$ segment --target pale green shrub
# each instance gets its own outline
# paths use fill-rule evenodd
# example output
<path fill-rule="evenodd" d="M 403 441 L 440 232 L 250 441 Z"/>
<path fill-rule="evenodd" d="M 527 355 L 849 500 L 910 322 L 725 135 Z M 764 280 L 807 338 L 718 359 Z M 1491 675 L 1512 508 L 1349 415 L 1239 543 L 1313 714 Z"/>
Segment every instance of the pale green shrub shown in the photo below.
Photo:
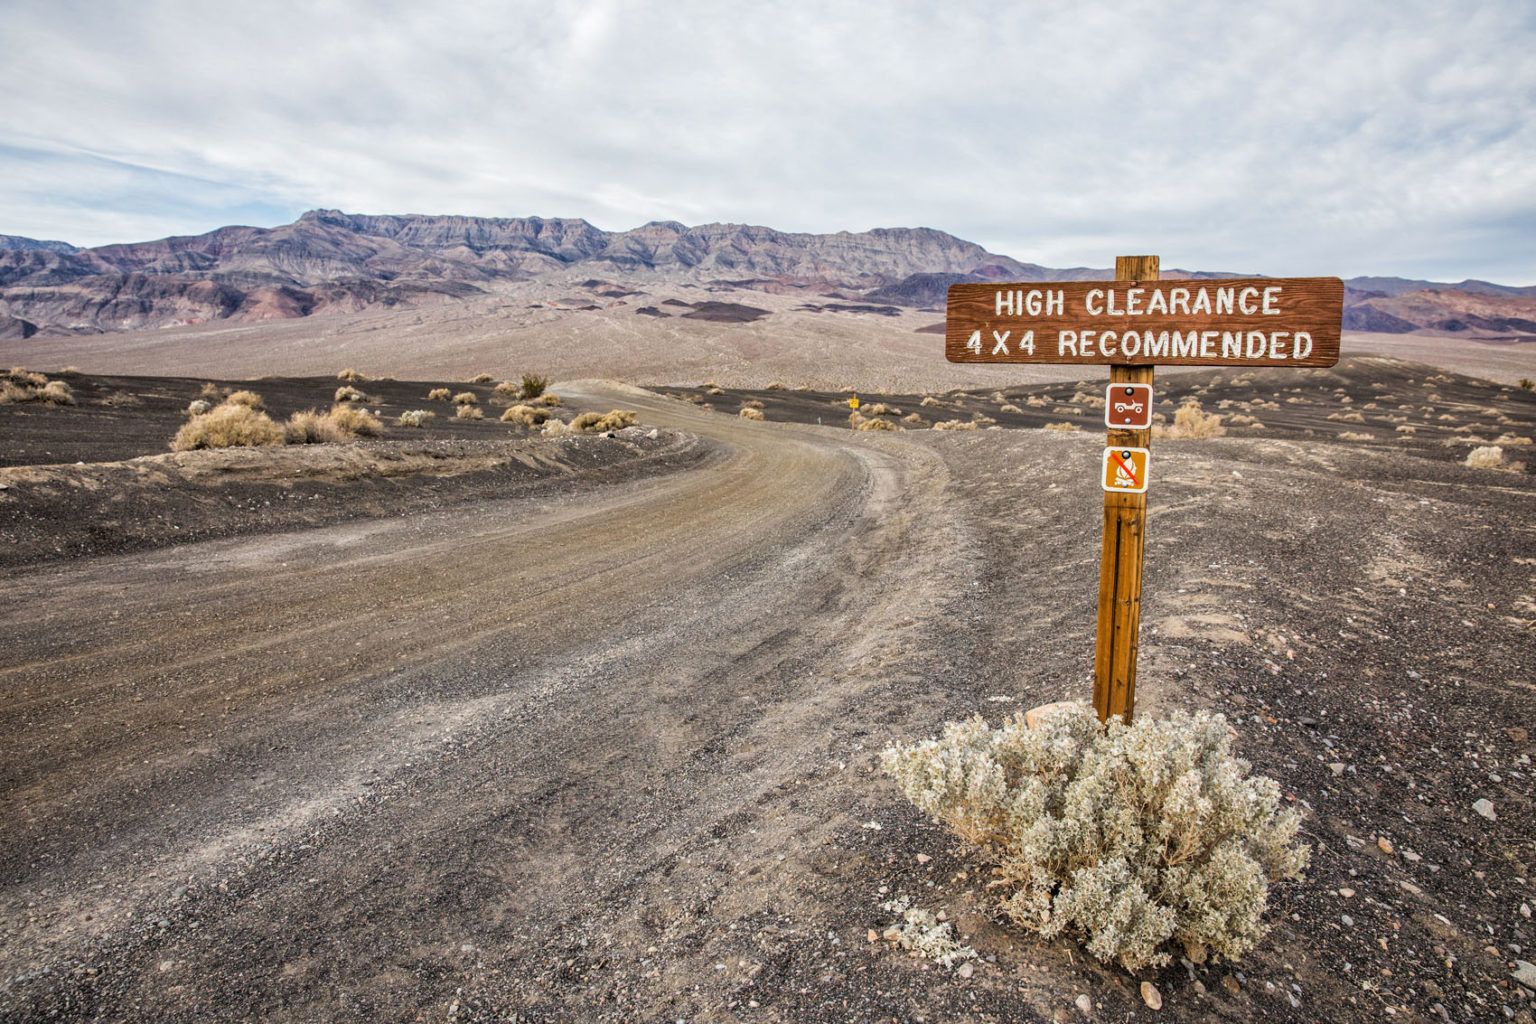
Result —
<path fill-rule="evenodd" d="M 1279 786 L 1271 779 L 1248 775 L 1249 765 L 1231 752 L 1232 735 L 1222 716 L 1176 714 L 1165 721 L 1143 717 L 1127 728 L 1117 719 L 1104 728 L 1084 705 L 1068 705 L 1031 730 L 1019 714 L 993 729 L 981 717 L 947 724 L 940 738 L 884 751 L 883 766 L 910 800 L 996 864 L 1003 913 L 1021 927 L 1051 938 L 1067 931 L 1081 937 L 1094 957 L 1134 970 L 1170 962 L 1169 943 L 1198 963 L 1211 953 L 1235 959 L 1251 949 L 1266 930 L 1262 922 L 1270 882 L 1298 877 L 1309 860 L 1309 848 L 1295 843 L 1300 815 L 1280 806 Z"/>
<path fill-rule="evenodd" d="M 521 386 L 520 397 L 526 400 L 541 397 L 552 382 L 551 377 L 534 374 L 522 374 L 521 379 Z"/>
<path fill-rule="evenodd" d="M 435 413 L 425 410 L 409 410 L 401 413 L 397 419 L 397 425 L 404 427 L 423 428 L 428 420 L 435 419 Z"/>
<path fill-rule="evenodd" d="M 1464 464 L 1471 468 L 1519 472 L 1525 468 L 1523 463 L 1507 461 L 1504 449 L 1501 445 L 1487 445 L 1472 449 L 1464 460 Z"/>
<path fill-rule="evenodd" d="M 210 411 L 213 407 L 209 401 L 202 399 L 195 399 L 189 403 L 185 411 L 188 416 L 195 416 L 204 414 Z"/>
<path fill-rule="evenodd" d="M 348 384 L 338 388 L 334 394 L 335 403 L 352 402 L 368 402 L 368 396 L 360 390 Z"/>

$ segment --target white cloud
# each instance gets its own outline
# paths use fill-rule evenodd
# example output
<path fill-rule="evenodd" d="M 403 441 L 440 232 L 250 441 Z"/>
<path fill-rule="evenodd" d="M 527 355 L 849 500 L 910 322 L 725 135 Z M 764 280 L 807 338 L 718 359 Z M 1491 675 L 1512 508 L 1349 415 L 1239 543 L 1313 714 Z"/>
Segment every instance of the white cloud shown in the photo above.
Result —
<path fill-rule="evenodd" d="M 943 228 L 1026 260 L 1104 266 L 1118 251 L 1159 251 L 1169 265 L 1279 273 L 1392 272 L 1536 281 L 1529 229 L 1536 212 L 1536 19 L 1522 0 L 1473 6 L 1405 3 L 971 5 L 720 2 L 411 5 L 147 2 L 123 5 L 12 0 L 0 14 L 0 49 L 8 54 L 8 96 L 0 126 L 17 149 L 0 150 L 0 230 L 95 242 L 211 228 L 232 209 L 286 211 L 324 205 L 359 211 L 579 216 L 618 229 L 656 218 L 747 221 L 803 231 L 919 224 Z M 140 170 L 133 208 L 101 180 L 101 158 Z M 202 183 L 157 208 L 149 181 Z M 36 152 L 50 153 L 47 175 L 28 172 Z"/>

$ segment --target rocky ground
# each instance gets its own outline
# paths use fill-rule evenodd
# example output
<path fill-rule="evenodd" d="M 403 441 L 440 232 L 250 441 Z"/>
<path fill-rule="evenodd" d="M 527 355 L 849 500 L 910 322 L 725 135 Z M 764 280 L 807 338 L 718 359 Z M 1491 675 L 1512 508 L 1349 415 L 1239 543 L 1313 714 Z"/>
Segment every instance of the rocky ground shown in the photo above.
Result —
<path fill-rule="evenodd" d="M 995 912 L 984 866 L 905 803 L 875 767 L 879 749 L 977 711 L 989 716 L 1089 692 L 1101 493 L 1092 381 L 967 394 L 861 396 L 931 417 L 994 419 L 1007 430 L 850 432 L 845 394 L 762 390 L 655 397 L 610 385 L 561 386 L 576 406 L 637 408 L 658 452 L 526 479 L 503 497 L 472 488 L 461 505 L 445 476 L 430 505 L 115 553 L 41 554 L 10 571 L 0 604 L 9 642 L 0 652 L 0 803 L 0 1015 L 17 1020 L 446 1020 L 781 1021 L 1372 1020 L 1531 1021 L 1532 993 L 1519 979 L 1536 946 L 1531 722 L 1536 711 L 1536 553 L 1532 475 L 1462 466 L 1470 439 L 1532 436 L 1532 395 L 1432 369 L 1366 360 L 1329 372 L 1168 378 L 1167 397 L 1262 421 L 1211 441 L 1154 441 L 1138 710 L 1219 709 L 1239 728 L 1239 749 L 1301 809 L 1314 855 L 1308 878 L 1273 892 L 1270 937 L 1241 964 L 1178 965 L 1135 978 L 1092 961 L 1073 943 L 1034 941 Z M 880 939 L 896 896 L 945 916 L 982 958 L 963 971 L 912 958 Z M 30 450 L 91 456 L 81 406 L 27 410 Z M 529 443 L 510 437 L 423 439 L 459 451 Z M 735 415 L 744 400 L 761 400 L 768 423 Z M 0 514 L 43 499 L 17 486 Z M 163 446 L 170 418 L 141 434 Z"/>

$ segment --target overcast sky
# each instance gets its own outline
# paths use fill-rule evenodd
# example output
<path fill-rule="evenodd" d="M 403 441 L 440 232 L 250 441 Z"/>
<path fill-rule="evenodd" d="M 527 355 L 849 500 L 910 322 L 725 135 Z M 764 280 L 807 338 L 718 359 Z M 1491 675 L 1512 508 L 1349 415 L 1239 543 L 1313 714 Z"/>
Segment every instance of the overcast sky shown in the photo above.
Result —
<path fill-rule="evenodd" d="M 920 225 L 944 229 L 1025 261 L 1106 266 L 1117 253 L 1159 252 L 1167 266 L 1277 274 L 1387 274 L 1536 284 L 1536 3 L 1500 2 L 1135 3 L 1089 4 L 666 2 L 421 3 L 0 0 L 5 100 L 0 106 L 0 232 L 94 244 L 200 232 L 229 223 L 278 225 L 315 206 L 358 212 L 582 217 L 610 230 L 658 219 L 749 222 L 805 232 Z"/>

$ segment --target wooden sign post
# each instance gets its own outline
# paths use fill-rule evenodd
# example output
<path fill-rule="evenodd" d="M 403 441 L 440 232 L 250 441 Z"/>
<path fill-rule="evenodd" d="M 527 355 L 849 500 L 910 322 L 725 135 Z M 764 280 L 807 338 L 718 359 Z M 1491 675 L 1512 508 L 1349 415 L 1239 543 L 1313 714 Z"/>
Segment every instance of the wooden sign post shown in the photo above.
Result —
<path fill-rule="evenodd" d="M 1162 281 L 1158 256 L 1117 257 L 1114 281 L 956 284 L 949 288 L 945 354 L 950 361 L 972 363 L 1072 363 L 1109 365 L 1110 383 L 1106 395 L 1106 444 L 1100 464 L 1104 521 L 1095 654 L 1094 706 L 1101 721 L 1117 715 L 1129 723 L 1134 711 L 1147 496 L 1151 474 L 1150 413 L 1154 365 L 1324 367 L 1338 363 L 1344 286 L 1340 278 L 1220 278 Z"/>

